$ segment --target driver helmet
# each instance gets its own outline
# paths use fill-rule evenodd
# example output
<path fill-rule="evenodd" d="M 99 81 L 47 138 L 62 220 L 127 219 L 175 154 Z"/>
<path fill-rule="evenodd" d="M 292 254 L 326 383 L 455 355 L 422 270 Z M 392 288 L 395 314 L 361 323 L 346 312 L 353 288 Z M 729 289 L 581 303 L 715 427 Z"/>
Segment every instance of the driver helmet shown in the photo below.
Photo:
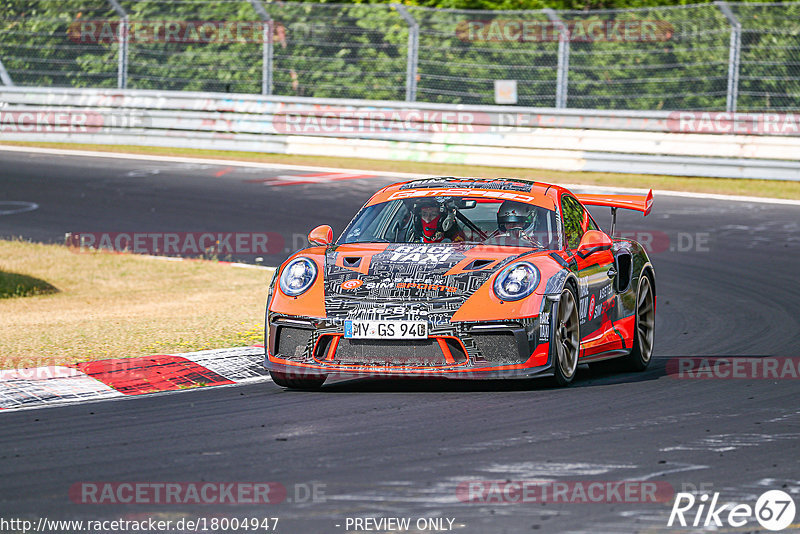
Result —
<path fill-rule="evenodd" d="M 503 202 L 497 213 L 497 223 L 500 231 L 505 232 L 514 228 L 519 228 L 526 231 L 532 230 L 536 220 L 536 211 L 534 206 L 521 202 L 507 200 Z"/>
<path fill-rule="evenodd" d="M 440 205 L 435 199 L 424 199 L 417 203 L 416 208 L 419 215 L 422 228 L 423 238 L 427 241 L 434 240 L 439 229 L 439 223 L 441 216 L 441 210 Z"/>

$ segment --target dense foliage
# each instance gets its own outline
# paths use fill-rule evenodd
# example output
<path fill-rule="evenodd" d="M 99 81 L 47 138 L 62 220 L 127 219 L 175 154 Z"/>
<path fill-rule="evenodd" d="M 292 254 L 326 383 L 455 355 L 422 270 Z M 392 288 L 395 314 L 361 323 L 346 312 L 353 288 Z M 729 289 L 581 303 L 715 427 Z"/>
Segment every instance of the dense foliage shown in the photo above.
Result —
<path fill-rule="evenodd" d="M 558 37 L 526 39 L 495 32 L 526 21 L 544 28 L 551 24 L 543 11 L 455 11 L 451 8 L 504 9 L 570 9 L 559 14 L 566 23 L 583 27 L 599 21 L 605 28 L 625 22 L 658 24 L 657 39 L 626 39 L 574 40 L 570 45 L 567 106 L 585 108 L 676 109 L 725 109 L 727 94 L 731 27 L 721 10 L 711 2 L 683 7 L 661 0 L 416 0 L 405 3 L 420 29 L 416 95 L 418 101 L 481 104 L 494 103 L 494 80 L 517 80 L 520 105 L 555 106 Z M 408 23 L 391 4 L 263 3 L 272 20 L 273 50 L 272 93 L 284 95 L 404 100 L 406 96 Z M 16 85 L 118 87 L 119 44 L 115 39 L 87 43 L 75 37 L 80 24 L 102 20 L 119 21 L 119 17 L 105 0 L 8 0 L 0 4 L 0 58 Z M 263 45 L 259 42 L 156 42 L 131 42 L 128 52 L 127 88 L 261 93 Z M 769 4 L 731 3 L 743 26 L 739 91 L 739 110 L 798 110 L 800 102 L 800 3 Z M 259 21 L 259 16 L 248 0 L 202 1 L 130 0 L 120 2 L 132 21 Z M 632 11 L 585 11 L 592 8 L 647 7 Z M 471 23 L 487 29 L 484 33 L 464 33 Z"/>

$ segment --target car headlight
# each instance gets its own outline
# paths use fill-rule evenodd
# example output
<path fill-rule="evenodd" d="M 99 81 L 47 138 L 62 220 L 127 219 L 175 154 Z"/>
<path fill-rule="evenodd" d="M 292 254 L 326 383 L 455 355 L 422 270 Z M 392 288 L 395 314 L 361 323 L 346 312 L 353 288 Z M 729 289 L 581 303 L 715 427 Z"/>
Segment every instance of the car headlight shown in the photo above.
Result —
<path fill-rule="evenodd" d="M 518 262 L 504 268 L 495 279 L 493 286 L 493 290 L 497 297 L 504 301 L 514 301 L 522 299 L 533 293 L 539 282 L 539 273 L 537 268 L 532 264 L 528 262 Z"/>
<path fill-rule="evenodd" d="M 317 274 L 317 266 L 311 259 L 300 257 L 289 262 L 284 268 L 281 274 L 279 281 L 280 288 L 283 293 L 289 296 L 298 296 L 307 291 L 315 281 Z"/>

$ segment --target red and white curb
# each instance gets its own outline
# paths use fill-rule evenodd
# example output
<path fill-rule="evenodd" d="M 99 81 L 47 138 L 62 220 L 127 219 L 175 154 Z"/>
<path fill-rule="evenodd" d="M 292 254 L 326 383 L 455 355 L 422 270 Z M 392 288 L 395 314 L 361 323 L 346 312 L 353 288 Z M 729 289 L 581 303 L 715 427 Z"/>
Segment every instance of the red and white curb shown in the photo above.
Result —
<path fill-rule="evenodd" d="M 209 386 L 219 386 L 258 382 L 271 380 L 263 365 L 264 355 L 263 345 L 237 348 L 210 350 L 190 353 L 92 361 L 68 366 L 52 366 L 0 371 L 0 407 L 2 411 L 120 398 L 159 392 L 172 391 Z"/>

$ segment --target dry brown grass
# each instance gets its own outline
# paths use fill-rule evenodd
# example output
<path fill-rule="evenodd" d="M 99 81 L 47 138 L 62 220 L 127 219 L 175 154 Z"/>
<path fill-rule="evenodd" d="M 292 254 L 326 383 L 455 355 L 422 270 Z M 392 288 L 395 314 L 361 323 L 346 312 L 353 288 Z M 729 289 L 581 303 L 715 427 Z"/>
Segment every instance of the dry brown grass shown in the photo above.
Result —
<path fill-rule="evenodd" d="M 249 345 L 263 342 L 264 311 L 268 284 L 274 271 L 263 269 L 247 269 L 206 261 L 163 261 L 135 255 L 97 252 L 78 254 L 63 246 L 0 240 L 0 271 L 23 274 L 52 284 L 59 292 L 51 294 L 0 299 L 0 369 L 71 363 L 108 358 L 129 357 Z"/>
<path fill-rule="evenodd" d="M 589 172 L 576 172 L 432 163 L 315 156 L 302 156 L 245 152 L 152 147 L 49 143 L 2 142 L 1 144 L 80 150 L 222 159 L 230 160 L 361 169 L 385 173 L 402 172 L 428 174 L 432 176 L 445 176 L 450 175 L 484 177 L 496 177 L 500 176 L 535 179 L 547 182 L 651 189 L 792 199 L 800 199 L 800 182 L 773 180 L 745 179 L 731 179 Z"/>

